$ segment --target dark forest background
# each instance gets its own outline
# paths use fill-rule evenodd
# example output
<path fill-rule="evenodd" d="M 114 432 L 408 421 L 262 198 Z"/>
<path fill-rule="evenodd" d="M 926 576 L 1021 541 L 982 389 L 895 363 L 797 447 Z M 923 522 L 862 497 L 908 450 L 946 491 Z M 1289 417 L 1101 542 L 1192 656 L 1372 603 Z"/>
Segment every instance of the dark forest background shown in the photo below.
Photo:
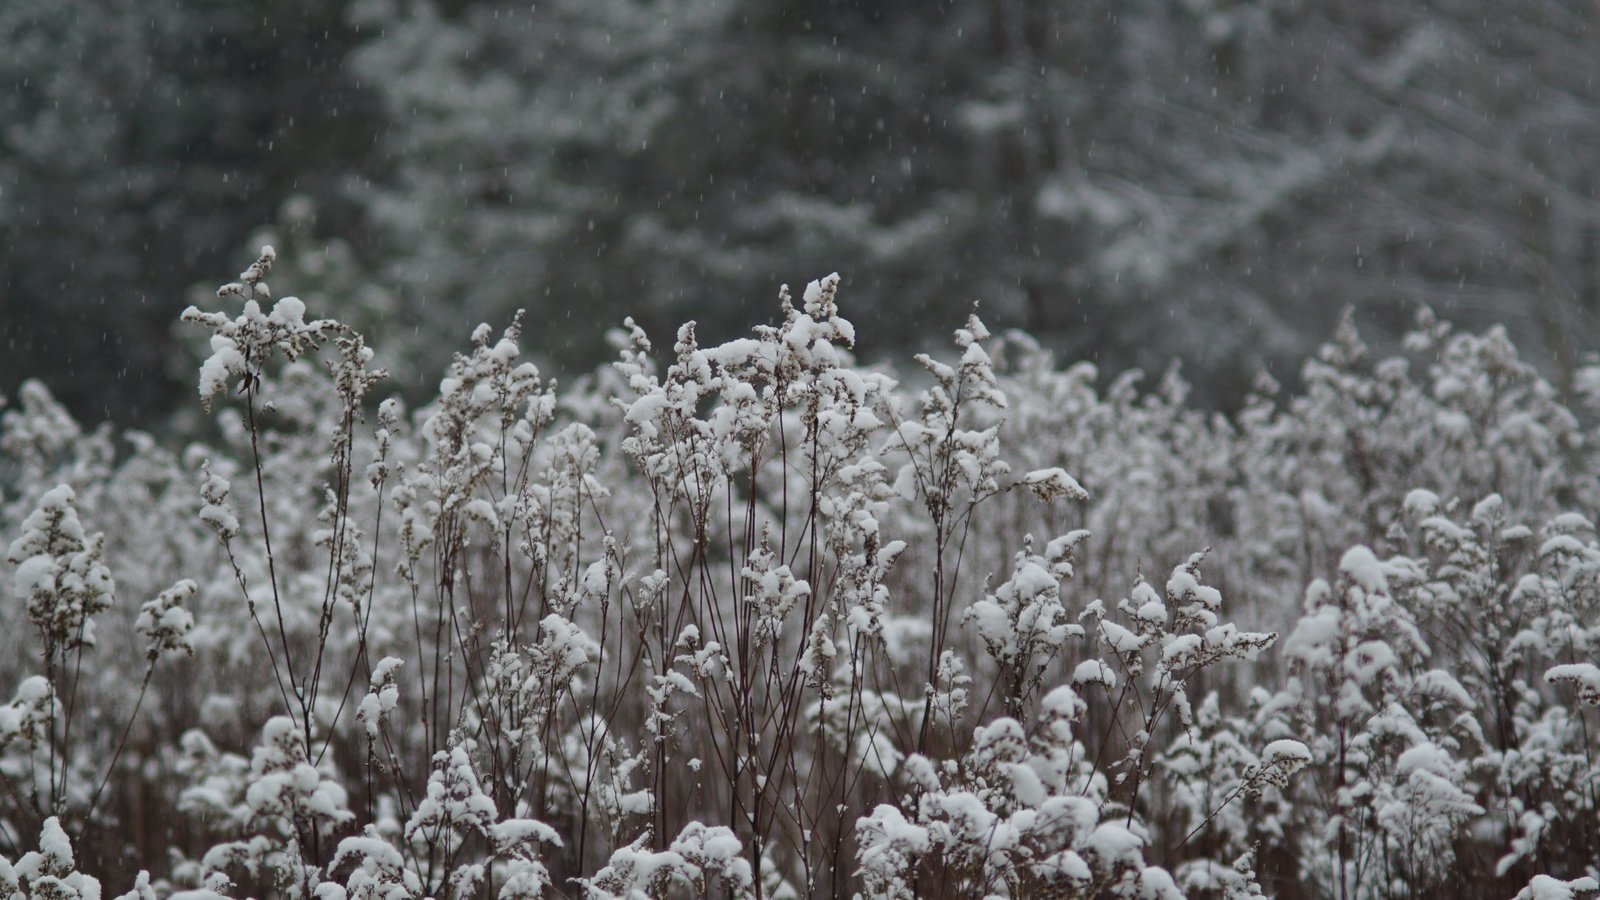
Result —
<path fill-rule="evenodd" d="M 1577 0 L 1365 2 L 1342 0 L 969 0 L 552 0 L 508 2 L 373 0 L 8 0 L 0 5 L 0 393 L 41 376 L 80 417 L 151 424 L 189 396 L 194 353 L 173 326 L 197 283 L 242 266 L 264 240 L 280 249 L 276 286 L 368 331 L 383 357 L 436 373 L 475 324 L 529 309 L 529 347 L 557 372 L 580 372 L 607 354 L 602 332 L 630 314 L 658 336 L 690 317 L 714 340 L 775 316 L 777 285 L 841 271 L 844 309 L 874 352 L 943 340 L 975 300 L 992 326 L 1025 328 L 1071 357 L 1158 370 L 1180 357 L 1205 402 L 1230 405 L 1263 367 L 1282 380 L 1348 306 L 1378 343 L 1400 333 L 1422 303 L 1467 325 L 1498 321 L 1564 385 L 1600 331 L 1600 62 L 1595 3 Z"/>

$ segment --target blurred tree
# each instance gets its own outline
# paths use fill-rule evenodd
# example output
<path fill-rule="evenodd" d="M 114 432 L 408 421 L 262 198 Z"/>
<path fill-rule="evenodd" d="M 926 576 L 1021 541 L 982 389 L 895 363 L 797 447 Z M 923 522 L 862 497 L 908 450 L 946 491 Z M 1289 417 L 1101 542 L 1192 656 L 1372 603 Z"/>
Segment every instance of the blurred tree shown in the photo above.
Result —
<path fill-rule="evenodd" d="M 791 3 L 690 0 L 553 0 L 528 9 L 520 4 L 462 4 L 453 12 L 433 3 L 363 3 L 359 21 L 384 33 L 357 52 L 354 68 L 384 93 L 396 178 L 367 197 L 374 222 L 389 234 L 395 251 L 386 272 L 418 308 L 455 332 L 525 305 L 546 329 L 538 349 L 570 367 L 592 364 L 600 332 L 630 313 L 659 333 L 690 316 L 722 334 L 775 314 L 775 286 L 837 269 L 853 277 L 851 316 L 900 340 L 921 328 L 944 332 L 973 296 L 955 284 L 978 258 L 952 220 L 972 217 L 970 196 L 941 186 L 962 184 L 957 157 L 940 146 L 950 129 L 938 95 L 918 96 L 930 80 L 967 72 L 943 31 L 920 20 L 953 16 L 943 5 Z"/>
<path fill-rule="evenodd" d="M 1277 365 L 1284 377 L 1352 304 L 1376 343 L 1392 340 L 1421 301 L 1470 326 L 1501 319 L 1561 380 L 1600 332 L 1600 204 L 1583 149 L 1599 139 L 1595 6 L 1578 0 L 1437 0 L 1416 5 L 1305 0 L 1093 0 L 1071 5 L 1004 0 L 350 0 L 321 4 L 188 0 L 152 8 L 126 0 L 13 0 L 0 8 L 0 211 L 0 392 L 40 373 L 85 417 L 151 418 L 168 402 L 169 324 L 195 271 L 214 271 L 290 195 L 315 198 L 321 235 L 344 235 L 351 264 L 393 292 L 380 320 L 391 352 L 417 356 L 416 373 L 438 372 L 471 325 L 529 308 L 545 360 L 582 371 L 603 351 L 599 333 L 631 313 L 658 335 L 692 317 L 714 338 L 772 317 L 775 285 L 843 271 L 846 308 L 870 348 L 940 340 L 975 300 L 995 327 L 1024 326 L 1071 356 L 1156 369 L 1185 358 L 1206 402 L 1236 397 L 1258 367 Z"/>
<path fill-rule="evenodd" d="M 250 4 L 197 0 L 152 5 L 131 0 L 14 0 L 0 5 L 0 283 L 0 392 L 11 394 L 24 377 L 42 376 L 75 411 L 91 420 L 154 421 L 179 393 L 162 363 L 173 350 L 170 327 L 197 272 L 231 264 L 242 238 L 294 190 L 328 197 L 336 227 L 355 231 L 348 204 L 338 204 L 343 182 L 370 159 L 373 105 L 342 69 L 344 49 L 355 37 L 343 18 L 344 3 L 307 4 L 284 0 Z"/>
<path fill-rule="evenodd" d="M 518 305 L 555 319 L 544 350 L 569 364 L 589 364 L 596 332 L 631 312 L 660 332 L 686 316 L 726 330 L 770 316 L 771 285 L 836 268 L 847 275 L 847 307 L 874 341 L 943 334 L 974 299 L 997 324 L 1025 326 L 1067 349 L 1117 367 L 1189 359 L 1211 399 L 1237 394 L 1257 367 L 1299 358 L 1330 329 L 1341 306 L 1356 305 L 1378 339 L 1397 334 L 1421 301 L 1468 322 L 1502 319 L 1568 369 L 1584 336 L 1594 336 L 1596 196 L 1579 147 L 1597 136 L 1593 6 L 1568 0 L 1502 6 L 1471 0 L 1403 6 L 1318 0 L 1042 3 L 613 0 L 524 4 L 374 0 L 360 6 L 362 21 L 384 26 L 356 55 L 356 69 L 384 94 L 397 177 L 368 196 L 368 208 L 395 248 L 386 272 L 437 317 L 502 318 Z"/>

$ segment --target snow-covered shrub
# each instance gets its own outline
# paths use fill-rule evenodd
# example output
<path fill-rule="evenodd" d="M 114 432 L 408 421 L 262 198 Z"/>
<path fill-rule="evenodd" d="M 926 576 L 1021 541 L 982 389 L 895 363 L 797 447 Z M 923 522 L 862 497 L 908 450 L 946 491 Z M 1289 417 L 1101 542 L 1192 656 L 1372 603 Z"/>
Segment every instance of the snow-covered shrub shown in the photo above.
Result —
<path fill-rule="evenodd" d="M 1176 370 L 1145 391 L 1133 372 L 1103 385 L 1090 365 L 1060 367 L 1025 334 L 993 336 L 975 314 L 956 330 L 953 358 L 928 353 L 907 378 L 856 363 L 835 275 L 779 297 L 776 323 L 710 347 L 689 322 L 662 354 L 631 321 L 615 334 L 618 362 L 559 390 L 523 358 L 533 323 L 475 327 L 429 401 L 412 410 L 391 398 L 360 335 L 267 288 L 271 248 L 217 297 L 226 310 L 184 313 L 211 334 L 199 388 L 216 421 L 206 441 L 170 450 L 148 435 L 84 431 L 35 383 L 0 417 L 0 525 L 7 536 L 8 705 L 0 706 L 0 858 L 43 852 L 26 879 L 86 870 L 136 893 L 354 897 L 1257 896 L 1285 891 L 1345 897 L 1447 894 L 1466 877 L 1500 894 L 1588 891 L 1599 854 L 1600 549 L 1593 526 L 1595 434 L 1497 333 L 1459 335 L 1425 315 L 1404 357 L 1371 363 L 1348 321 L 1289 398 L 1269 381 L 1232 417 L 1193 409 Z"/>

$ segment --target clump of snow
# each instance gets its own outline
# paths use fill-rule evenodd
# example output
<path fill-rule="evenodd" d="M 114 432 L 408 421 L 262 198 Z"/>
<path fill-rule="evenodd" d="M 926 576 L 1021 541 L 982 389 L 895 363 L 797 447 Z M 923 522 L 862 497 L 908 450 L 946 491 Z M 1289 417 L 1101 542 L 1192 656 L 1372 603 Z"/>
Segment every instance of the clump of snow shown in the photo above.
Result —
<path fill-rule="evenodd" d="M 1383 565 L 1369 548 L 1361 545 L 1347 550 L 1341 558 L 1339 565 L 1339 572 L 1369 594 L 1384 594 L 1388 592 L 1388 585 Z"/>
<path fill-rule="evenodd" d="M 1574 900 L 1600 889 L 1600 882 L 1592 877 L 1585 876 L 1569 880 L 1563 880 L 1547 875 L 1536 875 L 1525 888 L 1517 894 L 1515 900 Z"/>
<path fill-rule="evenodd" d="M 1089 500 L 1089 494 L 1078 481 L 1061 468 L 1049 468 L 1031 471 L 1023 475 L 1019 481 L 1040 499 L 1047 502 L 1063 497 L 1082 502 Z"/>
<path fill-rule="evenodd" d="M 1583 703 L 1593 706 L 1600 705 L 1600 667 L 1589 663 L 1575 663 L 1556 666 L 1546 670 L 1545 680 L 1550 683 L 1567 683 L 1576 688 L 1579 698 Z"/>

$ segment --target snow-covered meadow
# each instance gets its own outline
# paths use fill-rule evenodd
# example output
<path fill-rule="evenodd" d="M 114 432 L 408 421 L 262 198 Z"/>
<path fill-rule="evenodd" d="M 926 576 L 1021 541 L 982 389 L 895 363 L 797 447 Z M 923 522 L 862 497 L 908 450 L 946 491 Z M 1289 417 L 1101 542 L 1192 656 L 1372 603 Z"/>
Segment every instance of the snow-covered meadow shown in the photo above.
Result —
<path fill-rule="evenodd" d="M 976 314 L 955 330 L 952 348 L 897 371 L 859 366 L 836 276 L 810 284 L 746 339 L 702 347 L 690 323 L 657 351 L 637 327 L 615 331 L 616 363 L 559 389 L 522 358 L 546 333 L 532 320 L 462 329 L 462 350 L 425 407 L 395 401 L 360 334 L 268 289 L 272 250 L 185 320 L 211 339 L 197 382 L 215 438 L 188 446 L 74 422 L 37 382 L 10 399 L 0 419 L 0 524 L 6 611 L 0 729 L 0 893 L 53 898 L 360 897 L 1211 897 L 1594 896 L 1600 869 L 1600 549 L 1593 519 L 1600 503 L 1600 370 L 1580 370 L 1571 406 L 1495 331 L 1467 335 L 1423 313 L 1400 358 L 1371 359 L 1348 320 L 1312 360 L 1293 396 L 1264 378 L 1242 410 L 1229 417 L 1188 406 L 1181 377 L 1101 379 L 1090 364 L 1061 364 L 1022 333 L 990 335 Z"/>

